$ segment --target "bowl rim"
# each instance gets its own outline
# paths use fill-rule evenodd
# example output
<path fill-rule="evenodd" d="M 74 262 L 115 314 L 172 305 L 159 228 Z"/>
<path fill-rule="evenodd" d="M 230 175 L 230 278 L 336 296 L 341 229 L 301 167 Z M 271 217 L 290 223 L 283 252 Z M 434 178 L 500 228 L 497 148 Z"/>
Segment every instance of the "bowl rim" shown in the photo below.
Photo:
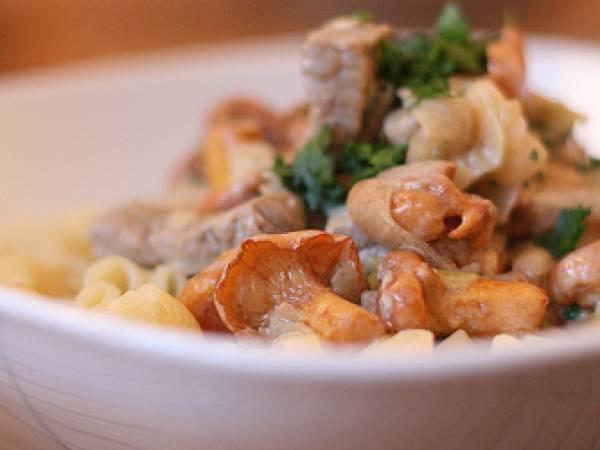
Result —
<path fill-rule="evenodd" d="M 190 332 L 139 323 L 115 317 L 110 317 L 74 307 L 65 301 L 53 299 L 18 289 L 0 286 L 0 320 L 9 321 L 73 339 L 90 346 L 138 358 L 148 359 L 194 370 L 218 370 L 250 377 L 321 382 L 330 381 L 351 383 L 412 382 L 449 377 L 471 376 L 584 359 L 595 358 L 600 360 L 600 335 L 598 324 L 582 325 L 565 330 L 537 333 L 541 337 L 548 337 L 551 341 L 541 340 L 493 352 L 478 346 L 471 346 L 425 355 L 400 356 L 391 354 L 377 357 L 363 357 L 356 354 L 355 349 L 347 347 L 316 353 L 285 353 L 254 345 L 240 345 L 229 339 L 205 333 Z"/>

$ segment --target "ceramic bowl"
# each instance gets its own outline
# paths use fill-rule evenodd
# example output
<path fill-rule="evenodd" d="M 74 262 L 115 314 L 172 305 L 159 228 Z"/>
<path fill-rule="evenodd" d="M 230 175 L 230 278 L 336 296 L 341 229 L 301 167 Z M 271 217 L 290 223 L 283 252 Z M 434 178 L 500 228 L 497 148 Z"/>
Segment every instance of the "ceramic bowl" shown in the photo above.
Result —
<path fill-rule="evenodd" d="M 544 340 L 495 352 L 460 348 L 431 356 L 362 358 L 346 350 L 321 354 L 285 354 L 252 347 L 242 348 L 228 341 L 138 325 L 78 311 L 60 302 L 0 287 L 0 447 L 4 449 L 389 449 L 597 449 L 600 442 L 600 326 L 590 326 L 562 332 L 560 339 Z M 203 115 L 216 101 L 235 93 L 251 93 L 283 106 L 302 97 L 296 38 L 192 49 L 125 60 L 99 61 L 44 73 L 27 73 L 0 79 L 0 200 L 3 224 L 18 218 L 51 216 L 75 208 L 99 208 L 131 198 L 158 194 L 177 161 L 199 141 Z M 577 131 L 587 144 L 599 143 L 600 50 L 592 45 L 538 38 L 530 41 L 530 74 L 532 86 L 562 99 L 589 115 L 589 123 Z"/>

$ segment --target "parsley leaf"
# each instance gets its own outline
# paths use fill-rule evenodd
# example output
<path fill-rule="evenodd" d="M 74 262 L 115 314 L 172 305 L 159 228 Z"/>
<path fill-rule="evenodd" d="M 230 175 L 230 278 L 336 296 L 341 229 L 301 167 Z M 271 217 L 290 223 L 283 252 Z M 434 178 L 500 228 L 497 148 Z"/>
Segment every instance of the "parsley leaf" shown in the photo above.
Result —
<path fill-rule="evenodd" d="M 592 157 L 588 157 L 587 160 L 587 164 L 583 165 L 579 167 L 582 171 L 588 171 L 593 170 L 600 169 L 600 159 L 597 159 Z"/>
<path fill-rule="evenodd" d="M 350 17 L 358 21 L 363 22 L 371 22 L 373 19 L 373 14 L 368 11 L 356 11 L 351 14 L 350 13 Z"/>
<path fill-rule="evenodd" d="M 364 179 L 373 177 L 383 170 L 404 163 L 407 150 L 407 145 L 392 145 L 385 142 L 354 142 L 346 144 L 344 150 L 343 157 L 340 164 L 342 169 L 351 174 L 351 183 L 353 184 Z"/>
<path fill-rule="evenodd" d="M 281 178 L 283 184 L 289 189 L 302 197 L 310 211 L 327 210 L 343 202 L 346 192 L 336 179 L 335 157 L 327 152 L 331 144 L 331 128 L 326 126 L 322 128 L 319 134 L 300 149 L 291 165 L 286 165 L 281 155 L 276 156 L 272 170 Z"/>
<path fill-rule="evenodd" d="M 534 149 L 531 150 L 529 155 L 529 159 L 533 161 L 538 161 L 539 159 L 539 154 L 538 150 L 534 148 Z"/>
<path fill-rule="evenodd" d="M 575 303 L 570 305 L 561 307 L 559 309 L 559 314 L 564 320 L 569 321 L 573 321 L 579 319 L 583 311 L 582 307 L 578 304 Z"/>
<path fill-rule="evenodd" d="M 561 209 L 558 216 L 553 230 L 546 233 L 535 238 L 535 243 L 540 246 L 546 248 L 556 259 L 560 258 L 573 251 L 578 241 L 586 229 L 585 220 L 591 213 L 591 208 L 587 207 L 577 206 L 577 207 Z"/>
<path fill-rule="evenodd" d="M 440 37 L 452 41 L 467 41 L 470 35 L 470 28 L 463 16 L 459 7 L 455 4 L 447 4 L 438 18 L 436 28 Z"/>
<path fill-rule="evenodd" d="M 296 153 L 294 160 L 291 164 L 286 164 L 281 155 L 277 155 L 274 161 L 273 170 L 279 177 L 286 188 L 302 197 L 309 211 L 314 212 L 321 211 L 327 213 L 330 209 L 343 203 L 351 186 L 362 179 L 373 177 L 383 170 L 404 163 L 407 149 L 407 145 L 392 145 L 385 142 L 350 142 L 345 145 L 340 158 L 336 158 L 332 150 L 331 135 L 332 129 L 326 125 L 321 130 L 318 135 Z"/>
<path fill-rule="evenodd" d="M 441 13 L 432 36 L 421 33 L 414 34 L 406 39 L 399 39 L 383 42 L 381 46 L 378 67 L 379 76 L 383 79 L 391 82 L 394 86 L 411 88 L 418 101 L 434 96 L 449 95 L 449 89 L 448 78 L 456 73 L 473 74 L 483 74 L 486 70 L 486 53 L 487 39 L 479 40 L 472 39 L 470 28 L 457 5 L 449 4 Z"/>

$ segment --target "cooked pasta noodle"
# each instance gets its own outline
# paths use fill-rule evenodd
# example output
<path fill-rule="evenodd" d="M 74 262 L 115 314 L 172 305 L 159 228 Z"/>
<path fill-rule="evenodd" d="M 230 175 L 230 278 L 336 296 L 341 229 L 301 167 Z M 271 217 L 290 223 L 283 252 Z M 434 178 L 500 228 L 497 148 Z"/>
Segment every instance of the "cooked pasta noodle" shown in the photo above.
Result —
<path fill-rule="evenodd" d="M 40 273 L 42 269 L 40 264 L 34 259 L 25 255 L 13 254 L 7 254 L 5 255 L 0 255 L 0 283 L 8 286 L 35 291 L 39 288 L 39 281 Z"/>
<path fill-rule="evenodd" d="M 287 333 L 279 336 L 273 340 L 271 347 L 278 350 L 285 351 L 289 351 L 297 353 L 311 353 L 321 351 L 323 348 L 321 339 L 314 333 L 310 333 L 306 334 L 302 333 Z"/>
<path fill-rule="evenodd" d="M 368 355 L 428 355 L 434 350 L 434 337 L 433 333 L 427 330 L 417 329 L 401 331 L 389 338 L 376 341 L 367 347 L 362 353 Z"/>
<path fill-rule="evenodd" d="M 176 267 L 170 264 L 164 264 L 157 267 L 150 273 L 149 282 L 153 284 L 169 294 L 173 296 L 177 296 L 188 281 L 182 271 L 177 269 Z"/>
<path fill-rule="evenodd" d="M 438 350 L 450 350 L 459 347 L 467 345 L 472 345 L 472 341 L 464 330 L 457 330 L 438 344 L 436 348 Z"/>
<path fill-rule="evenodd" d="M 87 271 L 84 278 L 84 286 L 89 286 L 99 282 L 103 282 L 110 283 L 117 287 L 122 293 L 138 288 L 147 282 L 149 277 L 149 273 L 130 260 L 120 256 L 109 256 L 94 263 Z"/>
<path fill-rule="evenodd" d="M 72 297 L 80 290 L 84 273 L 92 258 L 90 244 L 85 237 L 85 232 L 89 219 L 87 215 L 81 214 L 70 216 L 63 220 L 47 225 L 42 225 L 34 221 L 24 224 L 16 225 L 3 231 L 0 235 L 0 282 L 10 286 L 30 290 L 53 297 Z"/>
<path fill-rule="evenodd" d="M 92 264 L 87 270 L 83 278 L 83 282 L 84 288 L 94 287 L 98 285 L 104 285 L 108 284 L 113 286 L 117 289 L 119 293 L 125 293 L 148 283 L 154 285 L 170 295 L 177 296 L 186 283 L 188 281 L 182 271 L 172 264 L 165 264 L 157 266 L 155 269 L 151 270 L 144 269 L 132 261 L 124 257 L 116 255 L 112 255 L 101 259 Z"/>
<path fill-rule="evenodd" d="M 74 304 L 81 307 L 87 308 L 91 308 L 101 304 L 106 304 L 120 297 L 122 294 L 118 287 L 111 283 L 99 281 L 84 287 L 79 293 L 75 299 Z"/>
<path fill-rule="evenodd" d="M 192 330 L 201 330 L 195 318 L 181 302 L 155 286 L 150 284 L 146 284 L 136 289 L 130 291 L 115 299 L 98 303 L 92 309 L 106 314 L 110 314 L 135 320 Z"/>
<path fill-rule="evenodd" d="M 507 334 L 500 334 L 495 336 L 492 340 L 490 349 L 492 353 L 507 351 L 523 345 L 521 341 L 515 337 L 511 335 Z"/>

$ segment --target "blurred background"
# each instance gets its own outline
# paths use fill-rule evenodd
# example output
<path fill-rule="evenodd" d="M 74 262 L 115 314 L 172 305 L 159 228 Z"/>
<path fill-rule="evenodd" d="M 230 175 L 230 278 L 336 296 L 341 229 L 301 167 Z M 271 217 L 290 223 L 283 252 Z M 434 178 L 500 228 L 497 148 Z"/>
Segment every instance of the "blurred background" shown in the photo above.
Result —
<path fill-rule="evenodd" d="M 0 0 L 0 72 L 60 64 L 94 57 L 143 51 L 224 40 L 298 32 L 314 26 L 331 16 L 359 10 L 370 10 L 377 18 L 407 26 L 429 25 L 445 1 L 440 0 L 195 0 Z M 600 0 L 461 0 L 460 3 L 473 24 L 478 27 L 497 28 L 506 14 L 516 18 L 530 32 L 600 41 Z"/>

